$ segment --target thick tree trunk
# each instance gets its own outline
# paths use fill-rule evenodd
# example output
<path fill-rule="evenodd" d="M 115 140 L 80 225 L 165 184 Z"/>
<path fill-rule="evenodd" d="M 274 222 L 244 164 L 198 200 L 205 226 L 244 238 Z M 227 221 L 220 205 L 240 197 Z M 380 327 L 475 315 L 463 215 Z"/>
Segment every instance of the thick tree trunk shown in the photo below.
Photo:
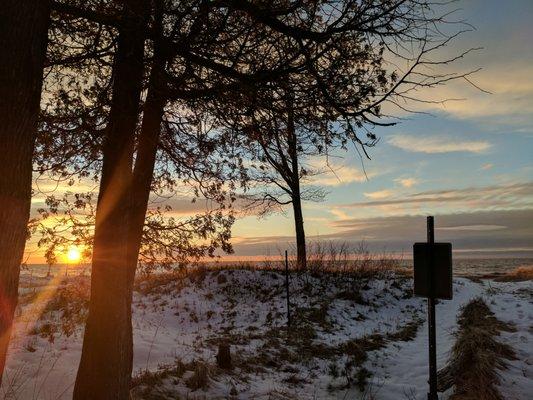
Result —
<path fill-rule="evenodd" d="M 134 135 L 138 116 L 143 70 L 144 40 L 143 36 L 147 13 L 144 0 L 131 0 L 125 3 L 115 60 L 112 104 L 103 152 L 103 166 L 97 210 L 91 277 L 91 296 L 88 319 L 86 325 L 81 359 L 74 390 L 74 399 L 128 399 L 131 377 L 133 350 L 131 319 L 131 273 L 125 266 L 128 255 L 128 243 L 132 202 L 131 194 Z"/>
<path fill-rule="evenodd" d="M 131 188 L 132 198 L 128 236 L 128 255 L 124 263 L 124 268 L 129 271 L 128 282 L 130 309 L 133 292 L 133 287 L 135 275 L 141 244 L 142 235 L 151 187 L 159 138 L 161 121 L 163 114 L 165 102 L 153 83 L 159 79 L 153 77 L 160 74 L 162 65 L 157 60 L 153 66 L 147 100 L 144 106 L 143 119 L 133 177 L 133 183 Z"/>
<path fill-rule="evenodd" d="M 2 54 L 0 65 L 0 383 L 4 368 L 15 308 L 17 303 L 20 266 L 25 244 L 31 201 L 32 158 L 36 134 L 43 77 L 43 68 L 46 54 L 47 32 L 49 21 L 49 2 L 29 0 L 3 0 L 0 9 L 0 47 Z"/>
<path fill-rule="evenodd" d="M 143 108 L 143 118 L 133 176 L 131 221 L 129 231 L 128 248 L 128 268 L 131 272 L 130 279 L 132 286 L 141 245 L 142 234 L 151 188 L 161 127 L 161 123 L 166 103 L 164 73 L 165 63 L 160 43 L 156 39 L 152 67 L 148 87 L 147 98 Z M 160 2 L 156 2 L 154 31 L 162 32 Z"/>
<path fill-rule="evenodd" d="M 165 63 L 161 56 L 160 49 L 157 42 L 154 55 L 146 102 L 143 109 L 143 120 L 138 145 L 131 190 L 132 194 L 132 205 L 130 215 L 130 222 L 128 234 L 128 255 L 124 267 L 129 271 L 128 282 L 129 293 L 128 297 L 130 311 L 133 292 L 133 287 L 135 275 L 141 244 L 142 235 L 151 188 L 163 114 L 166 101 L 163 95 L 163 76 Z M 156 15 L 156 26 L 161 22 L 160 15 Z"/>

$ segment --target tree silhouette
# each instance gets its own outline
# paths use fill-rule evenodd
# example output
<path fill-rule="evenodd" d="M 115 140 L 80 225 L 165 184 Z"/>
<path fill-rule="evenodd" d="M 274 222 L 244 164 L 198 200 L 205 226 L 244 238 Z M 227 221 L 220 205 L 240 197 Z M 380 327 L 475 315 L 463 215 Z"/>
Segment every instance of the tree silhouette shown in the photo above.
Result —
<path fill-rule="evenodd" d="M 388 103 L 404 109 L 405 100 L 415 100 L 416 90 L 460 78 L 466 74 L 437 74 L 430 69 L 454 60 L 430 61 L 432 53 L 447 44 L 454 36 L 444 36 L 437 28 L 444 18 L 431 13 L 433 3 L 419 0 L 355 1 L 277 1 L 268 3 L 251 1 L 160 1 L 126 0 L 119 3 L 94 1 L 53 2 L 54 20 L 52 31 L 51 62 L 59 66 L 48 87 L 55 92 L 52 114 L 43 117 L 43 134 L 38 144 L 42 154 L 36 157 L 54 171 L 65 177 L 75 173 L 82 177 L 92 175 L 99 180 L 92 262 L 91 299 L 82 355 L 74 392 L 74 398 L 128 398 L 132 364 L 131 304 L 133 280 L 140 251 L 150 192 L 155 185 L 175 186 L 176 180 L 167 171 L 157 174 L 157 159 L 171 161 L 175 172 L 189 171 L 187 179 L 195 180 L 199 174 L 209 178 L 198 190 L 221 201 L 232 195 L 216 177 L 236 177 L 234 169 L 243 170 L 243 159 L 223 159 L 212 166 L 195 165 L 195 156 L 189 160 L 187 146 L 181 147 L 188 134 L 178 127 L 183 116 L 201 131 L 198 151 L 211 153 L 224 143 L 225 137 L 212 132 L 213 141 L 201 121 L 209 120 L 216 129 L 226 126 L 228 112 L 237 131 L 268 144 L 262 137 L 281 131 L 269 129 L 276 120 L 286 124 L 288 153 L 299 149 L 294 137 L 302 126 L 310 127 L 318 120 L 339 124 L 342 129 L 320 128 L 318 146 L 344 146 L 353 141 L 366 155 L 366 147 L 376 139 L 366 126 L 394 124 L 383 120 L 382 106 Z M 275 95 L 289 79 L 294 101 L 280 101 Z M 404 60 L 406 68 L 384 68 L 384 53 L 392 56 L 387 61 Z M 273 117 L 261 117 L 269 102 L 280 105 Z M 247 174 L 242 174 L 242 185 L 246 186 Z M 54 155 L 53 148 L 64 150 Z M 70 40 L 59 40 L 65 34 Z M 300 170 L 291 164 L 291 171 Z"/>
<path fill-rule="evenodd" d="M 14 1 L 6 0 L 0 8 L 0 44 L 3 56 L 0 65 L 0 150 L 2 158 L 0 166 L 0 245 L 0 383 L 3 373 L 15 308 L 17 304 L 19 273 L 26 238 L 31 199 L 32 157 L 37 131 L 37 122 L 43 77 L 49 18 L 49 2 L 45 0 L 36 3 L 31 0 Z"/>

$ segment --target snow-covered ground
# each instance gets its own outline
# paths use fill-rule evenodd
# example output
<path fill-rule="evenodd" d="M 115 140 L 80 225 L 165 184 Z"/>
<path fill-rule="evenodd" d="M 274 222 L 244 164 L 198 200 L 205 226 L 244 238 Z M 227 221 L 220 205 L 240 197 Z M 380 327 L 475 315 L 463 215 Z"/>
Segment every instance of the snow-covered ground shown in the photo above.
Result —
<path fill-rule="evenodd" d="M 290 284 L 293 323 L 289 331 L 286 326 L 286 300 L 283 274 L 274 271 L 226 269 L 210 271 L 179 278 L 152 277 L 138 282 L 134 303 L 134 371 L 138 385 L 133 392 L 136 398 L 243 399 L 425 399 L 427 388 L 427 333 L 425 300 L 411 297 L 411 279 L 386 272 L 373 279 L 352 278 L 348 275 L 292 275 Z M 0 394 L 6 398 L 27 399 L 70 399 L 81 350 L 83 320 L 88 292 L 88 277 L 31 278 L 23 274 L 21 282 L 21 299 L 11 343 L 8 362 Z M 485 280 L 476 282 L 463 278 L 454 280 L 454 299 L 437 304 L 438 367 L 444 366 L 453 342 L 459 308 L 477 295 L 484 297 L 498 318 L 516 324 L 516 332 L 502 334 L 501 340 L 513 346 L 518 356 L 502 374 L 501 392 L 506 399 L 528 399 L 533 390 L 533 295 L 532 281 L 502 283 Z M 216 367 L 215 356 L 219 342 L 230 343 L 234 369 L 227 371 Z M 71 313 L 62 313 L 66 304 Z"/>

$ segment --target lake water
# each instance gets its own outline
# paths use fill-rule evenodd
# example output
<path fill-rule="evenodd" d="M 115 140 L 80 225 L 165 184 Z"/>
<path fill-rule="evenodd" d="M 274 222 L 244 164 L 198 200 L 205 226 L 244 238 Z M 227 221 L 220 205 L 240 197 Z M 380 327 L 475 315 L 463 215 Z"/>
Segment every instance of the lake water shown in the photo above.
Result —
<path fill-rule="evenodd" d="M 480 276 L 487 275 L 504 274 L 517 268 L 527 266 L 533 266 L 533 258 L 455 258 L 453 261 L 453 270 L 454 276 Z M 56 276 L 60 274 L 67 275 L 90 274 L 90 264 L 70 265 L 61 264 L 50 267 L 50 274 Z M 30 264 L 32 265 L 23 266 L 21 274 L 27 276 L 47 276 L 49 268 L 46 264 Z M 412 260 L 404 260 L 400 263 L 407 268 L 412 268 Z M 239 265 L 239 262 L 219 262 L 219 266 L 223 265 L 232 266 Z M 209 265 L 215 263 L 206 263 Z"/>
<path fill-rule="evenodd" d="M 483 259 L 472 258 L 470 259 L 453 259 L 453 273 L 457 276 L 463 276 L 467 275 L 472 276 L 478 276 L 498 274 L 502 274 L 516 269 L 517 268 L 525 266 L 533 266 L 533 258 L 491 258 Z"/>

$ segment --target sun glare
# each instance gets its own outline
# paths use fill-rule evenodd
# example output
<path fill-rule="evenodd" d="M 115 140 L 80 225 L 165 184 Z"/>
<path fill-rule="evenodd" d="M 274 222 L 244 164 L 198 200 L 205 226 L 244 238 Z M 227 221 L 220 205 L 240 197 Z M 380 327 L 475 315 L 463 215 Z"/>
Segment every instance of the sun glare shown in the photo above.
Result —
<path fill-rule="evenodd" d="M 74 263 L 78 262 L 81 258 L 81 254 L 80 250 L 76 247 L 75 246 L 71 246 L 68 250 L 67 254 L 67 258 L 69 262 Z"/>

